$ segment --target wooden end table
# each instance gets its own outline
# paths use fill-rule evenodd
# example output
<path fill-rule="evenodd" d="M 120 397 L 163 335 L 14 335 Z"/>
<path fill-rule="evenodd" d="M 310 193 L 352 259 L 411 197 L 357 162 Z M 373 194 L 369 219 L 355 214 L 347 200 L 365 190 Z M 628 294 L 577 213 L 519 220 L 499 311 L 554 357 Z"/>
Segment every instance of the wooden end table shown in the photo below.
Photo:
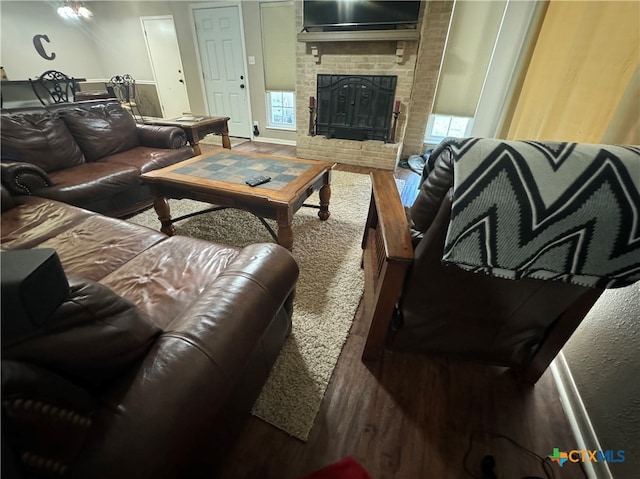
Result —
<path fill-rule="evenodd" d="M 193 216 L 193 214 L 173 220 L 167 198 L 179 199 L 186 198 L 210 203 L 219 207 L 235 208 L 247 211 L 262 219 L 267 218 L 276 220 L 278 228 L 275 238 L 280 245 L 290 250 L 293 246 L 292 218 L 307 198 L 317 190 L 319 194 L 319 218 L 323 221 L 329 218 L 330 185 L 331 171 L 335 163 L 311 160 L 305 160 L 253 153 L 220 150 L 219 152 L 197 156 L 168 167 L 144 173 L 142 177 L 155 197 L 154 207 L 161 224 L 161 231 L 170 236 L 176 234 L 173 222 Z M 248 186 L 244 181 L 259 175 L 270 176 L 272 181 L 255 187 Z"/>
<path fill-rule="evenodd" d="M 209 134 L 214 134 L 221 135 L 223 148 L 231 149 L 231 144 L 228 131 L 228 123 L 229 117 L 220 117 L 192 116 L 186 115 L 181 117 L 170 119 L 162 119 L 145 121 L 146 124 L 164 126 L 174 126 L 182 128 L 185 132 L 188 141 L 193 148 L 196 155 L 200 155 L 201 151 L 199 144 L 200 140 Z"/>

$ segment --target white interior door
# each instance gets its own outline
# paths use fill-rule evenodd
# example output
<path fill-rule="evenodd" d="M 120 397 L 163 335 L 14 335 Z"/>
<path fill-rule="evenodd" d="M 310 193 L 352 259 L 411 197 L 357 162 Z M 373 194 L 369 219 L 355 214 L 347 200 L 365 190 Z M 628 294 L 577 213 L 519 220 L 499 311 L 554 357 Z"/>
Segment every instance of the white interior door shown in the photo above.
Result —
<path fill-rule="evenodd" d="M 247 98 L 247 87 L 239 9 L 237 6 L 225 6 L 200 9 L 193 9 L 200 58 L 203 71 L 206 98 L 210 115 L 231 117 L 228 123 L 230 136 L 251 138 L 251 126 Z"/>
<path fill-rule="evenodd" d="M 174 23 L 172 16 L 162 16 L 160 17 L 140 17 L 154 76 L 164 119 L 178 117 L 191 110 L 184 79 L 183 69 Z"/>

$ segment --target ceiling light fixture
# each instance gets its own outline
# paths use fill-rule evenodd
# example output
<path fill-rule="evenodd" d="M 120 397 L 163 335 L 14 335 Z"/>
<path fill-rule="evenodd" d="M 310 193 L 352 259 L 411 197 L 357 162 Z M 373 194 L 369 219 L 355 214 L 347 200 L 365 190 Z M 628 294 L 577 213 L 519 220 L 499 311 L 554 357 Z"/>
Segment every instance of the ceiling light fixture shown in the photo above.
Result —
<path fill-rule="evenodd" d="M 57 12 L 62 18 L 71 19 L 88 19 L 93 17 L 93 13 L 84 5 L 84 2 L 79 1 L 65 0 L 63 4 L 58 7 Z"/>

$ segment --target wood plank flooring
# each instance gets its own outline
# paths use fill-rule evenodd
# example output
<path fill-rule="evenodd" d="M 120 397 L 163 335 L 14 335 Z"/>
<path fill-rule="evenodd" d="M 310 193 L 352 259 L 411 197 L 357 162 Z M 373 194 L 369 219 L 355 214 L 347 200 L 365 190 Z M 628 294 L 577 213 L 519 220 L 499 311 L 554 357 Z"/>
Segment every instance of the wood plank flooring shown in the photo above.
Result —
<path fill-rule="evenodd" d="M 576 449 L 576 442 L 562 408 L 552 374 L 548 370 L 534 387 L 521 385 L 504 369 L 481 365 L 413 355 L 386 353 L 377 363 L 365 364 L 360 360 L 368 325 L 364 324 L 359 310 L 333 375 L 309 440 L 305 443 L 254 417 L 250 418 L 224 464 L 213 476 L 222 479 L 295 479 L 347 456 L 352 456 L 365 467 L 373 479 L 444 479 L 483 478 L 480 463 L 486 454 L 495 456 L 497 479 L 519 479 L 527 477 L 574 479 L 586 477 L 581 464 L 567 463 L 561 469 L 555 464 L 549 464 L 550 471 L 545 472 L 538 456 L 547 457 L 555 447 L 565 450 Z M 251 142 L 240 145 L 235 149 L 295 157 L 295 148 Z M 408 170 L 398 169 L 394 174 L 406 180 L 405 188 L 409 187 L 408 197 L 415 196 L 418 175 Z M 337 169 L 367 174 L 369 169 L 340 165 Z"/>

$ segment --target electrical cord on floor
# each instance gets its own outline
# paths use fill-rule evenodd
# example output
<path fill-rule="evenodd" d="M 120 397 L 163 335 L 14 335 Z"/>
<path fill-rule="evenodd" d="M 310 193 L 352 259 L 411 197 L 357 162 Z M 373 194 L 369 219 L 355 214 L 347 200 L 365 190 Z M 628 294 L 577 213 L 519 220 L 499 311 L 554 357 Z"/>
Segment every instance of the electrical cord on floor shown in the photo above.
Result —
<path fill-rule="evenodd" d="M 545 474 L 545 478 L 537 476 L 525 476 L 523 479 L 555 479 L 555 474 L 550 461 L 548 458 L 544 458 L 513 440 L 512 438 L 502 434 L 485 431 L 472 432 L 469 441 L 468 447 L 463 459 L 463 467 L 465 472 L 471 477 L 475 479 L 498 479 L 493 470 L 495 463 L 493 456 L 488 455 L 484 457 L 482 464 L 483 476 L 479 477 L 470 471 L 467 462 L 472 449 L 476 434 L 483 434 L 493 438 L 501 439 L 505 440 L 539 461 Z"/>

